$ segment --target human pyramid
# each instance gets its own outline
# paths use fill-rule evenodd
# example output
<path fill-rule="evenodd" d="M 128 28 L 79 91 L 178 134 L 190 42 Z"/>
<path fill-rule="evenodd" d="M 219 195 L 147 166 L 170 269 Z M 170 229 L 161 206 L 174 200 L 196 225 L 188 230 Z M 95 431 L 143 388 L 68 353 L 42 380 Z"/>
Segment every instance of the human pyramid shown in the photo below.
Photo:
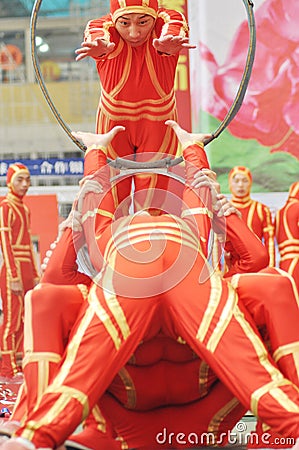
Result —
<path fill-rule="evenodd" d="M 1 428 L 2 450 L 47 449 L 126 449 L 190 448 L 212 445 L 224 445 L 229 442 L 229 432 L 249 409 L 256 415 L 261 436 L 265 429 L 273 439 L 288 439 L 288 446 L 299 450 L 299 368 L 297 363 L 299 340 L 299 298 L 295 280 L 288 273 L 269 265 L 269 254 L 259 239 L 246 224 L 238 210 L 220 191 L 215 172 L 211 171 L 203 143 L 211 135 L 188 133 L 177 124 L 173 92 L 174 75 L 180 49 L 193 47 L 188 42 L 188 27 L 181 13 L 160 8 L 155 0 L 111 1 L 111 14 L 88 23 L 83 44 L 77 52 L 79 60 L 90 55 L 96 61 L 102 85 L 102 95 L 96 133 L 74 132 L 87 148 L 84 158 L 84 175 L 70 215 L 61 227 L 57 241 L 51 250 L 42 279 L 25 297 L 23 382 L 11 419 Z M 123 213 L 131 193 L 132 176 L 121 178 L 113 185 L 107 158 L 140 154 L 148 161 L 150 151 L 157 157 L 175 154 L 179 142 L 184 161 L 185 185 L 171 188 L 166 175 L 138 173 L 134 175 L 134 214 Z M 230 256 L 225 276 L 208 262 L 211 230 L 222 237 L 223 245 Z M 78 270 L 77 257 L 87 249 L 91 272 L 83 273 Z M 141 86 L 147 86 L 141 92 L 136 86 L 135 76 Z M 82 423 L 83 431 L 75 432 Z M 130 64 L 136 69 L 133 77 Z M 136 77 L 137 67 L 141 78 Z"/>

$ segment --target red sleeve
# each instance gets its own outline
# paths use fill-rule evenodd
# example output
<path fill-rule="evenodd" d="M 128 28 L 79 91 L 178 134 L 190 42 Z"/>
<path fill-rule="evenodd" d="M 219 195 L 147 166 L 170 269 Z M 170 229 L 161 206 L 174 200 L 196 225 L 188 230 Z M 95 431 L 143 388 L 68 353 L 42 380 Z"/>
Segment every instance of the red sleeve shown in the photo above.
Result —
<path fill-rule="evenodd" d="M 175 10 L 166 9 L 161 7 L 158 12 L 157 22 L 161 21 L 161 31 L 160 36 L 170 35 L 177 36 L 188 37 L 189 33 L 189 28 L 185 16 L 181 13 Z"/>
<path fill-rule="evenodd" d="M 90 285 L 91 281 L 90 277 L 78 271 L 78 267 L 76 261 L 77 257 L 77 253 L 76 249 L 82 245 L 79 241 L 80 237 L 74 233 L 70 228 L 67 228 L 60 239 L 51 256 L 44 274 L 41 281 L 44 282 L 62 285 L 67 285 L 84 284 L 88 286 Z"/>
<path fill-rule="evenodd" d="M 95 148 L 90 147 L 85 154 L 84 171 L 84 175 L 93 175 L 93 179 L 99 182 L 103 188 L 103 193 L 97 194 L 91 192 L 86 195 L 83 202 L 82 221 L 85 237 L 91 261 L 96 270 L 100 270 L 102 266 L 102 262 L 98 248 L 98 242 L 102 234 L 113 220 L 115 209 L 115 205 L 110 182 L 110 170 L 107 161 L 105 151 Z"/>
<path fill-rule="evenodd" d="M 84 171 L 84 176 L 88 176 L 92 175 L 94 180 L 98 181 L 102 186 L 107 195 L 103 194 L 88 193 L 84 198 L 82 214 L 82 223 L 84 231 L 85 242 L 86 242 L 91 260 L 93 262 L 93 255 L 98 255 L 96 237 L 105 230 L 107 223 L 111 222 L 113 216 L 109 215 L 104 209 L 107 204 L 107 210 L 114 210 L 114 206 L 113 199 L 110 188 L 110 173 L 105 152 L 100 149 L 91 147 L 85 152 Z M 51 257 L 42 280 L 44 282 L 59 284 L 84 284 L 89 285 L 91 281 L 88 276 L 78 271 L 78 267 L 76 262 L 77 256 L 77 252 L 82 245 L 82 235 L 79 233 L 75 233 L 69 228 L 67 228 L 58 243 Z"/>
<path fill-rule="evenodd" d="M 84 42 L 90 42 L 94 41 L 98 37 L 108 41 L 108 43 L 111 39 L 110 28 L 114 29 L 114 25 L 109 14 L 100 18 L 89 21 L 86 26 L 84 33 Z"/>
<path fill-rule="evenodd" d="M 269 257 L 269 265 L 272 267 L 276 266 L 275 265 L 275 241 L 274 243 L 275 233 L 274 226 L 272 218 L 270 209 L 266 206 L 262 204 L 263 218 L 263 224 L 262 222 L 263 229 L 263 234 L 264 244 L 268 251 Z"/>
<path fill-rule="evenodd" d="M 249 228 L 244 221 L 235 214 L 230 214 L 223 222 L 226 228 L 226 242 L 225 249 L 231 253 L 231 266 L 225 276 L 227 278 L 237 273 L 256 272 L 268 266 L 269 260 L 268 253 L 264 246 L 254 233 Z"/>
<path fill-rule="evenodd" d="M 298 240 L 299 236 L 299 200 L 294 199 L 286 203 L 284 207 L 277 211 L 276 215 L 275 224 L 276 235 L 277 243 L 280 244 L 284 243 L 286 241 L 293 241 Z"/>
<path fill-rule="evenodd" d="M 211 226 L 211 218 L 213 218 L 210 188 L 206 187 L 198 189 L 191 188 L 190 185 L 196 172 L 204 168 L 209 168 L 209 164 L 203 147 L 199 144 L 191 144 L 183 151 L 186 167 L 186 183 L 183 195 L 183 204 L 182 217 L 192 229 L 195 234 L 197 234 L 201 243 L 204 254 L 207 255 L 208 249 L 208 243 Z"/>
<path fill-rule="evenodd" d="M 181 13 L 175 10 L 160 8 L 158 12 L 158 16 L 156 20 L 156 29 L 159 36 L 171 35 L 176 36 L 188 37 L 189 29 L 185 16 Z M 114 23 L 112 22 L 110 14 L 98 18 L 90 21 L 89 21 L 86 26 L 84 33 L 84 41 L 90 42 L 99 37 L 110 42 L 115 42 L 115 38 L 119 35 L 116 31 Z"/>
<path fill-rule="evenodd" d="M 16 281 L 21 279 L 20 275 L 17 270 L 15 263 L 15 260 L 12 248 L 12 234 L 11 234 L 13 226 L 13 214 L 12 210 L 6 200 L 4 200 L 1 205 L 0 210 L 0 229 L 1 245 L 3 257 L 3 261 L 6 267 L 8 276 L 12 281 Z"/>

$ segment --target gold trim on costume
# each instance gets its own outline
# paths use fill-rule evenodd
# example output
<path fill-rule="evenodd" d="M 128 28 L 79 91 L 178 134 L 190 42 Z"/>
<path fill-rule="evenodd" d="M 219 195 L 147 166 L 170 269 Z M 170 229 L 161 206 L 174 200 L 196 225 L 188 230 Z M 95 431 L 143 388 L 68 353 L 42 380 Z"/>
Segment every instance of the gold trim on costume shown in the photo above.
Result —
<path fill-rule="evenodd" d="M 200 398 L 204 397 L 208 392 L 208 386 L 207 386 L 209 374 L 210 370 L 211 370 L 209 366 L 205 361 L 201 361 L 199 368 L 199 390 Z"/>
<path fill-rule="evenodd" d="M 101 96 L 100 100 L 101 110 L 103 106 L 103 96 L 106 95 L 111 99 L 116 97 L 123 88 L 124 86 L 127 82 L 131 70 L 132 60 L 132 49 L 131 47 L 127 45 L 127 54 L 126 59 L 125 66 L 123 70 L 121 79 L 120 80 L 116 86 L 109 92 L 109 95 L 101 86 Z"/>
<path fill-rule="evenodd" d="M 43 361 L 44 360 L 49 361 L 47 362 L 59 363 L 61 359 L 61 355 L 56 353 L 50 352 L 26 352 L 22 363 L 24 368 L 27 364 L 31 363 L 36 362 L 38 363 Z"/>
<path fill-rule="evenodd" d="M 121 379 L 124 385 L 126 394 L 127 394 L 127 400 L 125 405 L 123 405 L 127 408 L 131 409 L 135 409 L 137 400 L 136 394 L 136 390 L 134 384 L 134 382 L 127 369 L 123 368 L 118 372 L 118 375 Z"/>
<path fill-rule="evenodd" d="M 208 433 L 213 433 L 215 437 L 215 438 L 219 438 L 221 435 L 219 437 L 219 430 L 220 426 L 223 421 L 236 407 L 240 405 L 240 403 L 238 399 L 237 398 L 233 398 L 216 413 L 212 418 L 209 424 L 207 429 Z"/>
<path fill-rule="evenodd" d="M 235 291 L 232 286 L 228 283 L 228 290 L 229 288 L 228 296 L 227 300 L 221 314 L 217 324 L 211 336 L 206 345 L 207 349 L 213 353 L 216 349 L 234 314 L 234 311 L 238 301 L 238 297 Z"/>
<path fill-rule="evenodd" d="M 281 389 L 279 387 L 289 384 L 293 384 L 287 380 L 284 381 L 286 382 L 278 383 L 277 382 L 277 387 L 271 388 L 269 393 L 282 407 L 286 409 L 286 411 L 295 413 L 299 414 L 299 408 L 298 404 L 294 403 L 285 392 Z M 294 384 L 294 389 L 295 389 L 299 390 Z"/>
<path fill-rule="evenodd" d="M 211 220 L 213 217 L 213 212 L 208 209 L 209 208 L 203 207 L 198 207 L 196 208 L 190 208 L 186 209 L 182 212 L 181 217 L 184 218 L 188 216 L 201 215 L 207 215 Z"/>
<path fill-rule="evenodd" d="M 291 275 L 291 274 L 279 268 L 275 268 L 276 271 L 283 276 L 287 278 L 290 282 L 292 286 L 292 288 L 293 294 L 296 300 L 296 302 L 299 308 L 299 293 L 294 279 Z"/>
<path fill-rule="evenodd" d="M 97 428 L 100 432 L 105 433 L 106 433 L 107 425 L 106 420 L 101 411 L 98 405 L 96 405 L 92 410 L 91 414 L 92 414 L 97 424 Z"/>
<path fill-rule="evenodd" d="M 299 406 L 292 402 L 286 394 L 279 388 L 288 385 L 293 385 L 289 380 L 285 379 L 280 371 L 270 363 L 268 354 L 262 342 L 252 329 L 249 323 L 244 320 L 244 315 L 236 305 L 234 316 L 242 328 L 255 349 L 259 363 L 264 368 L 271 378 L 270 382 L 262 386 L 252 393 L 251 398 L 251 406 L 250 408 L 254 415 L 258 416 L 258 407 L 260 399 L 263 395 L 268 394 L 277 400 L 280 405 L 287 411 L 292 411 L 299 412 Z M 295 385 L 293 389 L 297 389 Z"/>
<path fill-rule="evenodd" d="M 154 86 L 158 95 L 162 98 L 163 98 L 167 97 L 166 93 L 162 87 L 158 79 L 157 72 L 154 65 L 151 55 L 149 47 L 153 43 L 148 40 L 146 46 L 146 50 L 145 59 L 150 76 L 151 74 L 151 79 Z M 174 98 L 174 92 L 173 88 L 169 95 L 168 96 L 170 95 Z"/>
<path fill-rule="evenodd" d="M 207 334 L 210 329 L 212 320 L 219 305 L 221 300 L 222 290 L 222 281 L 221 276 L 217 274 L 210 278 L 211 285 L 209 302 L 206 308 L 198 330 L 196 335 L 196 339 L 197 339 L 201 342 L 203 342 Z"/>
<path fill-rule="evenodd" d="M 130 328 L 127 321 L 125 314 L 117 298 L 114 287 L 113 282 L 113 276 L 111 276 L 111 270 L 114 271 L 115 269 L 115 263 L 117 252 L 115 251 L 110 255 L 109 260 L 109 266 L 106 266 L 103 272 L 103 294 L 106 301 L 107 305 L 119 328 L 122 334 L 123 341 L 129 337 L 130 333 Z M 115 344 L 116 348 L 120 348 Z"/>
<path fill-rule="evenodd" d="M 32 322 L 33 324 L 32 317 L 32 295 L 33 291 L 31 290 L 25 294 L 24 301 L 24 348 L 25 352 L 29 351 L 32 352 L 34 348 L 33 335 Z M 26 352 L 25 355 L 26 357 Z"/>
<path fill-rule="evenodd" d="M 89 406 L 88 397 L 82 392 L 68 386 L 56 386 L 55 388 L 53 384 L 48 387 L 45 393 L 50 394 L 61 394 L 50 410 L 44 415 L 42 419 L 37 422 L 31 420 L 27 422 L 26 427 L 23 431 L 21 436 L 31 441 L 33 437 L 36 430 L 54 421 L 65 409 L 69 403 L 75 399 L 82 405 L 82 421 L 86 418 L 89 412 Z"/>
<path fill-rule="evenodd" d="M 299 378 L 299 342 L 294 342 L 278 347 L 273 354 L 273 358 L 275 362 L 280 361 L 278 360 L 285 356 L 290 355 L 293 360 L 296 370 L 298 376 Z"/>
<path fill-rule="evenodd" d="M 90 291 L 89 300 L 90 305 L 97 316 L 103 324 L 111 338 L 113 342 L 117 351 L 120 347 L 121 343 L 121 339 L 117 330 L 111 319 L 108 314 L 105 310 L 101 305 L 97 297 L 96 286 L 93 286 Z M 103 293 L 104 297 L 107 295 L 104 288 Z"/>
<path fill-rule="evenodd" d="M 109 211 L 98 208 L 95 208 L 95 209 L 87 211 L 82 217 L 82 224 L 89 218 L 93 218 L 97 215 L 103 216 L 108 218 L 113 219 L 114 215 L 114 214 Z"/>
<path fill-rule="evenodd" d="M 161 239 L 161 236 L 154 235 L 158 230 L 168 239 L 178 243 L 182 243 L 187 246 L 200 252 L 200 245 L 198 240 L 188 227 L 183 221 L 170 223 L 171 222 L 155 222 L 154 224 L 146 223 L 131 223 L 132 218 L 130 217 L 124 219 L 123 223 L 119 226 L 117 231 L 113 235 L 105 246 L 104 260 L 109 261 L 109 255 L 114 251 L 116 247 L 120 249 L 130 245 L 143 241 L 147 234 L 152 239 Z"/>

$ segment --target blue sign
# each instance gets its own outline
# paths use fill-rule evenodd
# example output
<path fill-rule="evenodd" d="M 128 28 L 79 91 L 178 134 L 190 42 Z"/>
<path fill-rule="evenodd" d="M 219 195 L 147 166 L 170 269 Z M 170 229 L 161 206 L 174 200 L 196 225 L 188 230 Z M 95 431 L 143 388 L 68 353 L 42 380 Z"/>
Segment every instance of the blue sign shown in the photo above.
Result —
<path fill-rule="evenodd" d="M 27 166 L 32 176 L 83 176 L 84 166 L 84 159 L 61 159 L 49 158 L 51 159 L 17 160 L 0 160 L 0 176 L 6 176 L 9 165 L 13 164 L 17 162 L 21 163 Z"/>

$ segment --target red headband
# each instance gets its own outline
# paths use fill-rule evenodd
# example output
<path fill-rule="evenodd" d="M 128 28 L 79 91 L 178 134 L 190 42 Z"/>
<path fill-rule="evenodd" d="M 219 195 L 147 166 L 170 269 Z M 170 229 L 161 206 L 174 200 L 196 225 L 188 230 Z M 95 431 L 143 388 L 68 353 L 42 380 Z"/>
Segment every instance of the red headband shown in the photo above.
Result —
<path fill-rule="evenodd" d="M 229 173 L 229 182 L 231 182 L 231 179 L 237 174 L 241 174 L 247 177 L 251 184 L 252 182 L 252 175 L 249 169 L 243 166 L 235 166 L 234 169 L 233 167 Z"/>
<path fill-rule="evenodd" d="M 9 188 L 12 184 L 14 179 L 17 175 L 21 173 L 25 173 L 30 175 L 29 169 L 24 165 L 20 163 L 16 163 L 11 165 L 10 165 L 8 169 L 6 179 L 7 185 Z"/>
<path fill-rule="evenodd" d="M 158 5 L 158 0 L 110 0 L 110 10 L 112 17 L 114 23 L 121 16 L 126 14 L 135 13 L 145 14 L 150 15 L 155 18 L 157 17 Z"/>

